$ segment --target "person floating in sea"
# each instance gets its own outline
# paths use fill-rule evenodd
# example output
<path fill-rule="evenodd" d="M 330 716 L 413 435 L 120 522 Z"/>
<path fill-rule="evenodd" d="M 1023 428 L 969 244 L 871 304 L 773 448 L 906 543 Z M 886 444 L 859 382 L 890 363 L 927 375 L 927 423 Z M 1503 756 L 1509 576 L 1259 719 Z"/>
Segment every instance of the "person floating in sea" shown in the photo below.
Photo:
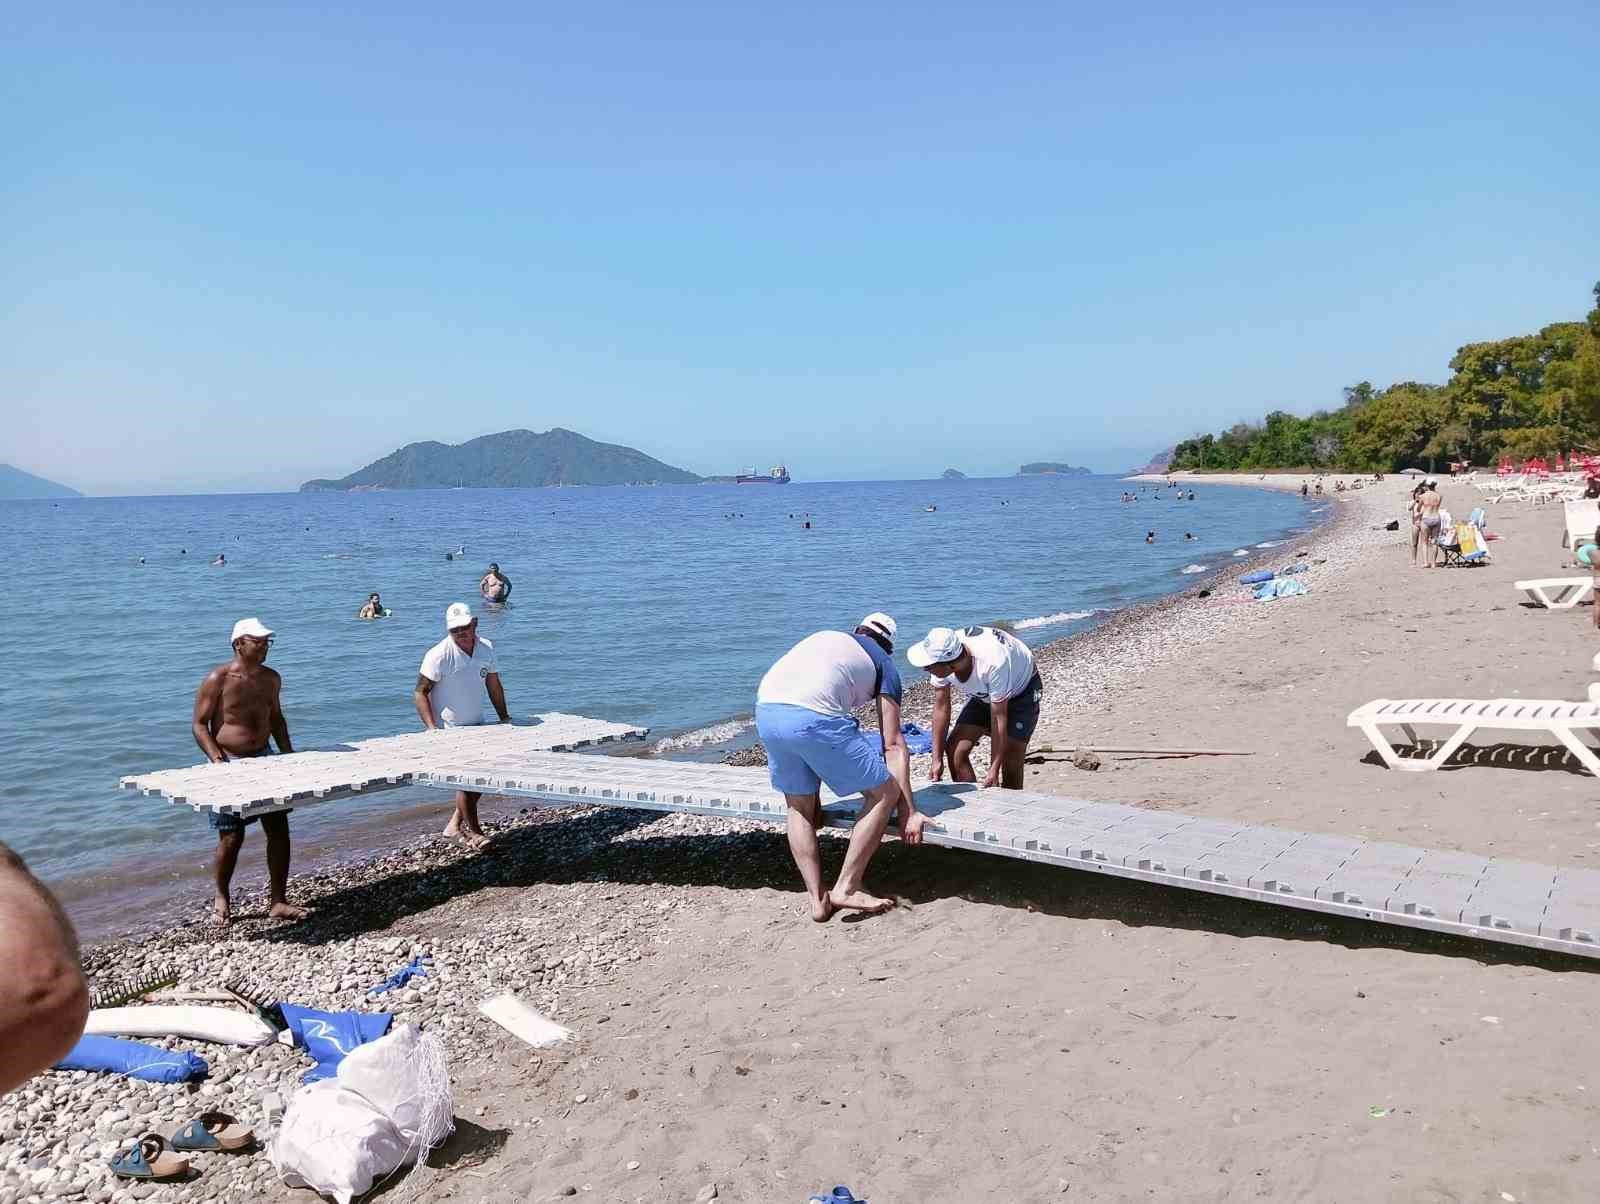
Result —
<path fill-rule="evenodd" d="M 1196 537 L 1190 532 L 1185 532 L 1184 537 L 1185 541 L 1193 541 Z"/>
<path fill-rule="evenodd" d="M 271 755 L 274 740 L 279 753 L 292 753 L 289 729 L 281 707 L 281 677 L 265 664 L 274 633 L 253 616 L 238 621 L 232 629 L 233 660 L 210 670 L 197 691 L 192 718 L 192 735 L 202 751 L 212 763 Z M 248 825 L 259 820 L 266 839 L 270 898 L 269 915 L 276 919 L 304 919 L 310 910 L 288 903 L 286 892 L 291 850 L 287 810 L 244 819 L 235 814 L 209 811 L 210 827 L 218 833 L 218 845 L 214 860 L 214 919 L 225 926 L 231 919 L 231 880 Z"/>
<path fill-rule="evenodd" d="M 488 603 L 502 604 L 509 600 L 512 587 L 511 581 L 501 572 L 497 563 L 491 563 L 479 583 L 480 593 Z"/>
<path fill-rule="evenodd" d="M 1144 541 L 1148 544 L 1153 544 L 1155 541 L 1155 530 L 1148 530 Z"/>
<path fill-rule="evenodd" d="M 930 673 L 934 690 L 932 726 L 933 759 L 929 780 L 939 781 L 947 763 L 953 781 L 972 782 L 978 780 L 969 756 L 985 735 L 990 739 L 990 767 L 982 785 L 1021 789 L 1024 783 L 1026 749 L 1039 720 L 1043 684 L 1028 646 L 1010 633 L 990 627 L 972 626 L 959 631 L 939 626 L 906 651 L 909 663 Z M 959 687 L 969 698 L 951 727 L 951 687 Z"/>
<path fill-rule="evenodd" d="M 210 563 L 210 567 L 226 567 L 226 561 L 225 554 L 220 553 Z"/>
<path fill-rule="evenodd" d="M 501 723 L 511 722 L 492 643 L 476 635 L 477 621 L 467 603 L 455 602 L 446 609 L 447 635 L 424 654 L 412 699 L 425 730 L 479 725 L 483 720 L 483 702 L 485 689 Z M 489 838 L 482 830 L 477 810 L 481 792 L 459 791 L 455 796 L 455 807 L 443 833 L 477 851 L 489 847 Z"/>
<path fill-rule="evenodd" d="M 371 620 L 385 617 L 385 611 L 379 593 L 375 591 L 371 593 L 357 615 L 358 619 Z"/>
<path fill-rule="evenodd" d="M 786 796 L 788 845 L 804 883 L 814 921 L 824 922 L 840 909 L 876 914 L 892 907 L 894 901 L 872 895 L 864 887 L 864 874 L 897 808 L 900 812 L 900 834 L 909 844 L 921 843 L 925 819 L 915 808 L 910 780 L 909 756 L 901 732 L 901 682 L 893 660 L 894 619 L 877 611 L 865 617 L 852 634 L 828 630 L 808 636 L 779 658 L 762 678 L 757 692 L 756 725 L 768 758 L 771 785 Z M 817 831 L 822 819 L 819 785 L 825 781 L 837 795 L 862 794 L 863 806 L 852 831 L 843 864 L 832 890 L 824 890 Z M 875 698 L 880 729 L 876 739 L 863 731 L 853 712 Z"/>

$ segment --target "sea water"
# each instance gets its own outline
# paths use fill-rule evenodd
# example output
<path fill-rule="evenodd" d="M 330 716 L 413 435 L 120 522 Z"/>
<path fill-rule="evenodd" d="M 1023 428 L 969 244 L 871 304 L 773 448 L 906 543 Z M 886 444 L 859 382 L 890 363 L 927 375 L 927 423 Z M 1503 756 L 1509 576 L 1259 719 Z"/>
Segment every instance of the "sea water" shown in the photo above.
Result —
<path fill-rule="evenodd" d="M 233 621 L 254 614 L 277 632 L 269 663 L 283 675 L 283 706 L 296 747 L 418 729 L 412 694 L 423 652 L 442 636 L 445 605 L 463 599 L 481 610 L 480 634 L 493 641 L 512 714 L 559 710 L 651 727 L 664 752 L 679 754 L 735 738 L 747 727 L 761 673 L 796 640 L 820 628 L 849 628 L 868 611 L 886 610 L 900 622 L 900 652 L 930 626 L 1006 621 L 1035 646 L 1075 631 L 1117 609 L 1183 587 L 1195 565 L 1226 566 L 1235 549 L 1282 538 L 1315 522 L 1299 497 L 1253 489 L 1199 486 L 1192 503 L 1173 490 L 1145 491 L 1136 505 L 1118 500 L 1128 485 L 1110 477 L 1033 477 L 948 481 L 192 496 L 0 502 L 0 559 L 5 575 L 0 641 L 6 700 L 0 711 L 0 836 L 49 881 L 202 861 L 215 842 L 201 814 L 117 789 L 119 775 L 198 763 L 190 728 L 194 691 L 209 668 L 227 660 Z M 293 819 L 297 849 L 387 805 L 383 795 L 306 810 Z M 476 584 L 491 560 L 515 583 L 508 608 L 482 609 Z M 393 616 L 361 622 L 355 612 L 375 589 Z"/>

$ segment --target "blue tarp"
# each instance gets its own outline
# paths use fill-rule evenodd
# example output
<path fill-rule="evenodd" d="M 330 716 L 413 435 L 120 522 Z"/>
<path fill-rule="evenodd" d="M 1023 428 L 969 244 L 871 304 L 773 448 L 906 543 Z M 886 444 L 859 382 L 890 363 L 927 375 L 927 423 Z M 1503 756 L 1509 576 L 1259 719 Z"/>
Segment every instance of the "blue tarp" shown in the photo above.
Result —
<path fill-rule="evenodd" d="M 913 722 L 904 722 L 901 728 L 902 736 L 909 753 L 916 755 L 930 753 L 932 749 L 932 735 Z"/>
<path fill-rule="evenodd" d="M 134 1078 L 152 1082 L 177 1083 L 205 1077 L 208 1073 L 208 1065 L 204 1059 L 189 1051 L 170 1051 L 140 1042 L 105 1036 L 85 1035 L 54 1068 L 66 1071 L 77 1070 L 121 1073 Z"/>
<path fill-rule="evenodd" d="M 333 1076 L 341 1060 L 359 1046 L 385 1036 L 394 1018 L 389 1013 L 323 1012 L 288 1003 L 279 1003 L 285 1020 L 298 1045 L 302 1046 L 317 1064 L 301 1078 L 304 1084 Z"/>

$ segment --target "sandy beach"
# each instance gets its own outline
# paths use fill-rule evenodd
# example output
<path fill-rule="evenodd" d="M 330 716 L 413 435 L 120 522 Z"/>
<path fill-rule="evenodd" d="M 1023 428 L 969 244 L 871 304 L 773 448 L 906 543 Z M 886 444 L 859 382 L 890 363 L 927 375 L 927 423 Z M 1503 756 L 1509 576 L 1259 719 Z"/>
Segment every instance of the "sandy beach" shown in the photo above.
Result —
<path fill-rule="evenodd" d="M 870 880 L 902 906 L 870 922 L 810 924 L 781 832 L 720 820 L 596 810 L 489 807 L 499 850 L 475 859 L 426 836 L 371 861 L 296 879 L 295 898 L 319 906 L 308 924 L 267 924 L 256 896 L 227 934 L 177 922 L 149 939 L 91 951 L 97 978 L 170 963 L 195 980 L 247 969 L 299 1003 L 344 1009 L 415 951 L 432 952 L 437 970 L 386 1006 L 443 1036 L 454 1076 L 457 1134 L 419 1172 L 415 1198 L 473 1201 L 730 1201 L 787 1204 L 842 1182 L 876 1204 L 932 1204 L 986 1194 L 1014 1200 L 1591 1201 L 1600 1187 L 1593 1045 L 1599 964 L 944 850 L 885 845 Z M 1511 582 L 1562 573 L 1559 508 L 1493 509 L 1491 565 L 1427 572 L 1409 567 L 1406 530 L 1381 530 L 1402 513 L 1407 482 L 1397 478 L 1338 497 L 1334 524 L 1223 568 L 1178 597 L 1132 610 L 1039 654 L 1049 696 L 1035 746 L 1121 745 L 1247 749 L 1249 757 L 1177 759 L 1108 756 L 1093 773 L 1050 753 L 1029 766 L 1028 788 L 1126 804 L 1581 866 L 1600 861 L 1596 782 L 1567 761 L 1481 746 L 1439 774 L 1386 771 L 1345 714 L 1377 697 L 1584 697 L 1595 641 L 1590 610 L 1534 611 Z M 256 1119 L 262 1089 L 291 1090 L 306 1060 L 272 1045 L 252 1052 L 205 1048 L 214 1073 L 198 1090 L 50 1073 L 0 1101 L 0 1204 L 42 1198 L 268 1201 L 312 1198 L 277 1185 L 267 1158 L 200 1157 L 190 1185 L 131 1188 L 108 1179 L 103 1157 L 121 1138 L 173 1128 L 204 1104 Z M 577 1033 L 573 1043 L 535 1053 L 476 1015 L 478 1000 L 511 989 Z M 1232 576 L 1305 550 L 1308 596 L 1244 605 Z M 1478 496 L 1446 482 L 1445 505 L 1464 515 Z"/>

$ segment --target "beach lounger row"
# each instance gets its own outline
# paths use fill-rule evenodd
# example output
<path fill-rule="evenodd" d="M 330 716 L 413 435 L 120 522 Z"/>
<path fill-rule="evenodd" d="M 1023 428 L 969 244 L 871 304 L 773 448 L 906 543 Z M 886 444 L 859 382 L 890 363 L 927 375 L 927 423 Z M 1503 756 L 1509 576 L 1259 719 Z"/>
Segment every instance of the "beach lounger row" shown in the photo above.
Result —
<path fill-rule="evenodd" d="M 1416 700 L 1375 700 L 1350 713 L 1346 726 L 1362 729 L 1388 768 L 1413 772 L 1436 770 L 1445 765 L 1466 740 L 1480 729 L 1541 733 L 1556 738 L 1588 772 L 1600 777 L 1600 758 L 1585 736 L 1593 739 L 1600 730 L 1600 704 L 1559 700 L 1510 699 L 1484 700 L 1440 699 Z M 1420 748 L 1416 727 L 1437 726 L 1452 729 L 1429 756 L 1404 757 L 1382 729 L 1398 727 L 1414 750 Z"/>

